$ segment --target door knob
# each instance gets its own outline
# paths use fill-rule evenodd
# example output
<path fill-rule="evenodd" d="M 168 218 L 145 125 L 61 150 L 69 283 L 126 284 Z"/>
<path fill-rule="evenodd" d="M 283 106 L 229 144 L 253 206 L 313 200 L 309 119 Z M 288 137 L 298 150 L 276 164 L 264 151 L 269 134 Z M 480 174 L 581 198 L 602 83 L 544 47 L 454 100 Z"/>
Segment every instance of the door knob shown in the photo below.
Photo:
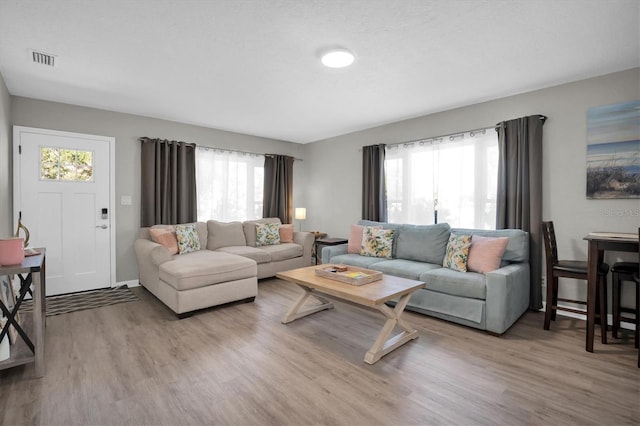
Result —
<path fill-rule="evenodd" d="M 95 227 L 97 228 L 106 229 L 108 228 L 108 225 L 104 224 L 103 225 L 99 225 Z"/>

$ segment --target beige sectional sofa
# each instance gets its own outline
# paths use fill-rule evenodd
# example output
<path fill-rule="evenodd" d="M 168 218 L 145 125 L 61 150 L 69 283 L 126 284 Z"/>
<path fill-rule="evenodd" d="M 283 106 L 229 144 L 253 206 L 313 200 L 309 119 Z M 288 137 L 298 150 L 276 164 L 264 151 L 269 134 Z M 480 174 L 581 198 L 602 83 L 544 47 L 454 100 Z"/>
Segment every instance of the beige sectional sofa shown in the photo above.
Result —
<path fill-rule="evenodd" d="M 195 252 L 171 255 L 165 246 L 152 241 L 149 228 L 142 228 L 134 246 L 138 262 L 140 284 L 148 290 L 181 317 L 188 316 L 192 311 L 236 301 L 252 301 L 257 294 L 257 279 L 274 276 L 278 272 L 310 265 L 314 235 L 307 232 L 293 232 L 293 242 L 256 247 L 256 224 L 261 223 L 280 223 L 279 218 L 266 218 L 254 221 L 236 222 L 220 222 L 216 221 L 200 222 L 195 223 L 201 249 Z"/>

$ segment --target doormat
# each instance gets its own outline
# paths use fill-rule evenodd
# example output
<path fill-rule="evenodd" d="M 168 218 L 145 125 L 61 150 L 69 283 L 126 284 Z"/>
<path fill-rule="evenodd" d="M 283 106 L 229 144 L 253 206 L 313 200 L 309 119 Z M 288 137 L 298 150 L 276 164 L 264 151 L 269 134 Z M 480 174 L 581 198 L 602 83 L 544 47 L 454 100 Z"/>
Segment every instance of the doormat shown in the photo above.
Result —
<path fill-rule="evenodd" d="M 51 296 L 46 297 L 46 316 L 52 316 L 117 304 L 127 302 L 136 301 L 140 299 L 126 286 L 121 287 L 102 289 L 70 294 Z M 25 300 L 21 306 L 19 311 L 31 312 L 33 308 L 32 304 L 32 300 Z"/>

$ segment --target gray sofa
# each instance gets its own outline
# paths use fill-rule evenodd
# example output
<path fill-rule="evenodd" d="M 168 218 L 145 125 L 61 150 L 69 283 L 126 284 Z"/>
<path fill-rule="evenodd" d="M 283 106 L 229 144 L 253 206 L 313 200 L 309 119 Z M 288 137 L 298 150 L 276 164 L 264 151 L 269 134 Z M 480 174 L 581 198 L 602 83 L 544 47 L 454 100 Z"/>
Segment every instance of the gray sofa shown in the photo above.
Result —
<path fill-rule="evenodd" d="M 392 260 L 347 253 L 347 245 L 324 247 L 322 253 L 323 263 L 344 264 L 376 270 L 384 273 L 422 281 L 426 283 L 426 287 L 413 294 L 407 309 L 475 328 L 481 329 L 494 334 L 502 334 L 527 310 L 529 303 L 530 286 L 529 277 L 529 233 L 516 229 L 498 230 L 451 229 L 448 224 L 423 225 L 392 224 L 367 221 L 358 221 L 361 226 L 381 225 L 385 229 L 395 229 Z M 442 267 L 449 236 L 452 232 L 457 234 L 478 235 L 489 237 L 508 237 L 508 243 L 499 269 L 483 274 L 472 272 L 460 272 Z"/>
<path fill-rule="evenodd" d="M 215 221 L 197 222 L 196 227 L 201 249 L 191 253 L 170 255 L 168 250 L 162 245 L 151 240 L 149 228 L 141 228 L 139 238 L 133 243 L 138 262 L 140 284 L 152 293 L 180 317 L 187 316 L 191 311 L 241 300 L 252 301 L 257 294 L 257 279 L 270 277 L 281 271 L 311 265 L 311 255 L 314 238 L 313 234 L 306 232 L 293 232 L 293 242 L 266 246 L 256 247 L 256 223 L 280 223 L 279 218 L 266 218 L 254 221 L 228 223 Z"/>

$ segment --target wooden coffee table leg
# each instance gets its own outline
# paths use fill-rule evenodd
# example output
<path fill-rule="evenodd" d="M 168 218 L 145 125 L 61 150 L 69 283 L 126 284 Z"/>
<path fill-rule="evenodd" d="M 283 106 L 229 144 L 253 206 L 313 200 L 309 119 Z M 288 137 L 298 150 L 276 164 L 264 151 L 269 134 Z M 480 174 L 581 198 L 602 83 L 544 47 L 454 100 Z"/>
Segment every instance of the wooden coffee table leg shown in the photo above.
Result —
<path fill-rule="evenodd" d="M 287 313 L 286 313 L 281 322 L 284 324 L 291 322 L 297 319 L 323 310 L 330 309 L 334 307 L 333 303 L 315 293 L 309 288 L 299 285 L 299 286 L 304 292 L 299 298 L 291 307 Z M 299 311 L 310 296 L 312 296 L 320 301 L 322 305 L 317 305 L 303 311 Z"/>
<path fill-rule="evenodd" d="M 373 364 L 385 355 L 411 340 L 418 338 L 417 330 L 411 328 L 401 317 L 402 314 L 412 294 L 408 294 L 401 297 L 393 310 L 385 304 L 376 307 L 388 318 L 385 323 L 374 344 L 365 356 L 364 361 L 369 364 Z M 390 338 L 389 337 L 396 325 L 402 328 L 402 332 Z"/>

